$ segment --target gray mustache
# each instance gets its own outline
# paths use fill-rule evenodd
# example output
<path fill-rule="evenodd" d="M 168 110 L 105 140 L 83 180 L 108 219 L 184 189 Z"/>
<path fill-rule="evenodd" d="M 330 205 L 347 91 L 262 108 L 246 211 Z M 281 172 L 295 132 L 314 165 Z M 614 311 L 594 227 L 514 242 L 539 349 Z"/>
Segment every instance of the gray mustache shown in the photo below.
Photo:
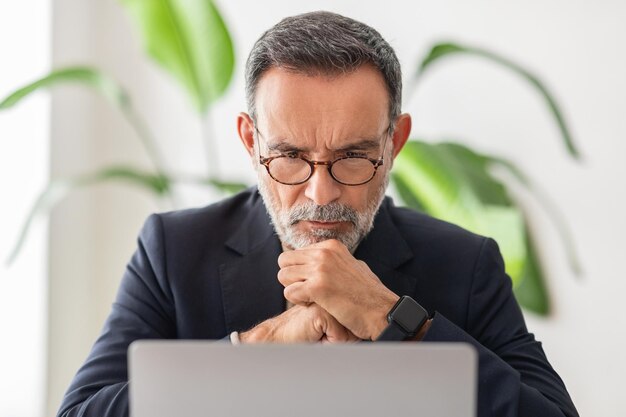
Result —
<path fill-rule="evenodd" d="M 326 205 L 304 204 L 297 207 L 290 211 L 289 216 L 289 223 L 292 225 L 305 220 L 311 221 L 340 222 L 338 221 L 350 222 L 356 224 L 358 218 L 358 214 L 356 210 L 348 206 L 338 203 L 331 203 Z"/>

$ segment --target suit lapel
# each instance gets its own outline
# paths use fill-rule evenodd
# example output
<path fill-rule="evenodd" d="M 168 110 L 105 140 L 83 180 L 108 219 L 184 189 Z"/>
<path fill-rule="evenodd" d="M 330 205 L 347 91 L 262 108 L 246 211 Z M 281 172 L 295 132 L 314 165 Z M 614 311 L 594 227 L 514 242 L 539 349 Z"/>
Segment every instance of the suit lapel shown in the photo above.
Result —
<path fill-rule="evenodd" d="M 226 242 L 226 246 L 239 255 L 233 261 L 220 265 L 220 278 L 227 332 L 247 330 L 262 321 L 280 314 L 285 308 L 282 285 L 277 280 L 278 267 L 277 259 L 281 251 L 280 243 L 275 234 L 268 215 L 262 201 L 256 192 L 254 196 L 243 209 L 249 210 L 249 214 L 237 232 Z"/>
<path fill-rule="evenodd" d="M 409 276 L 399 271 L 399 267 L 414 257 L 413 252 L 393 222 L 390 211 L 393 205 L 388 196 L 381 205 L 374 222 L 374 227 L 358 247 L 355 253 L 355 257 L 365 262 L 387 288 L 399 295 L 413 295 L 416 287 L 416 277 Z"/>
<path fill-rule="evenodd" d="M 220 278 L 227 331 L 244 331 L 265 320 L 281 313 L 286 308 L 282 285 L 277 280 L 278 267 L 277 259 L 282 250 L 264 205 L 258 194 L 254 194 L 243 209 L 248 210 L 250 214 L 225 245 L 238 254 L 234 260 L 220 265 Z M 375 219 L 373 229 L 361 243 L 354 254 L 356 258 L 364 261 L 386 286 L 398 295 L 413 295 L 416 287 L 416 278 L 400 272 L 398 268 L 414 257 L 413 253 L 392 220 L 390 210 L 393 203 L 386 197 Z"/>

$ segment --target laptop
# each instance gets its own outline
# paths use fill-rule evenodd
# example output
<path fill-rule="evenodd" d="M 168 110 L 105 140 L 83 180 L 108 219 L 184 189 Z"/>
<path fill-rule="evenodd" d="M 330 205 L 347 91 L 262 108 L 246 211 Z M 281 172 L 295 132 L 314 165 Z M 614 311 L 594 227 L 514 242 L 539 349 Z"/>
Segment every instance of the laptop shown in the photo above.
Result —
<path fill-rule="evenodd" d="M 135 341 L 129 348 L 130 417 L 194 417 L 203 416 L 252 417 L 370 417 L 416 415 L 427 417 L 476 417 L 477 355 L 472 345 L 458 343 L 365 343 L 334 345 L 232 345 L 228 343 L 211 341 L 161 341 Z"/>

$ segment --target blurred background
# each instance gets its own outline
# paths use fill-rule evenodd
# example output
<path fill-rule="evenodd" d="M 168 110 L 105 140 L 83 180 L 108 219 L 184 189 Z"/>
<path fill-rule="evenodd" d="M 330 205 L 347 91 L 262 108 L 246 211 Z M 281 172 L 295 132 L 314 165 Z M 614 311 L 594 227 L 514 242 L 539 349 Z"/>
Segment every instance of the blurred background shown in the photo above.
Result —
<path fill-rule="evenodd" d="M 539 77 L 557 98 L 582 158 L 575 160 L 568 155 L 555 122 L 539 94 L 515 74 L 489 62 L 466 55 L 453 56 L 422 75 L 418 87 L 405 95 L 404 110 L 414 116 L 413 136 L 427 141 L 454 140 L 477 151 L 500 156 L 514 162 L 555 204 L 559 218 L 571 229 L 566 241 L 577 254 L 582 273 L 573 272 L 557 226 L 537 199 L 521 187 L 511 186 L 530 221 L 551 304 L 549 315 L 525 310 L 528 326 L 543 343 L 549 359 L 565 382 L 582 416 L 618 416 L 626 406 L 623 389 L 626 316 L 622 310 L 626 276 L 620 266 L 626 242 L 626 163 L 626 50 L 622 43 L 626 36 L 626 3 L 617 0 L 579 1 L 566 0 L 499 2 L 491 0 L 388 1 L 288 1 L 215 0 L 232 38 L 235 58 L 233 77 L 223 96 L 212 105 L 210 115 L 201 117 L 180 84 L 146 55 L 137 26 L 119 0 L 32 0 L 0 3 L 0 99 L 55 69 L 75 65 L 97 67 L 127 89 L 134 107 L 158 141 L 169 166 L 202 176 L 207 169 L 202 135 L 213 137 L 212 172 L 231 182 L 254 183 L 253 169 L 236 135 L 235 116 L 245 110 L 243 68 L 248 52 L 261 33 L 285 16 L 320 9 L 335 11 L 372 25 L 394 46 L 402 64 L 407 84 L 434 43 L 452 41 L 484 48 L 507 56 Z M 33 223 L 22 250 L 11 265 L 0 265 L 0 417 L 54 416 L 64 391 L 99 333 L 144 219 L 152 212 L 208 204 L 223 195 L 217 189 L 190 185 L 176 187 L 176 207 L 167 197 L 156 198 L 145 189 L 122 182 L 110 182 L 75 190 Z M 49 181 L 70 178 L 113 164 L 131 164 L 149 171 L 153 168 L 135 131 L 114 105 L 91 89 L 75 84 L 36 93 L 0 114 L 0 259 L 8 259 L 33 202 Z"/>

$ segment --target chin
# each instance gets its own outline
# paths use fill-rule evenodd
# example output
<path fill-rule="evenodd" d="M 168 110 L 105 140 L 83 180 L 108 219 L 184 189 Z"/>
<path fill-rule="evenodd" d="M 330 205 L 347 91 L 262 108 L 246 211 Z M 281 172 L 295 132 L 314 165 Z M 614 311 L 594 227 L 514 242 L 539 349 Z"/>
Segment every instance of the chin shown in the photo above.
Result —
<path fill-rule="evenodd" d="M 315 230 L 299 231 L 291 231 L 286 235 L 284 240 L 288 247 L 295 249 L 299 249 L 330 239 L 335 239 L 341 242 L 352 252 L 357 248 L 360 238 L 354 230 L 348 232 L 330 229 L 313 229 Z"/>

